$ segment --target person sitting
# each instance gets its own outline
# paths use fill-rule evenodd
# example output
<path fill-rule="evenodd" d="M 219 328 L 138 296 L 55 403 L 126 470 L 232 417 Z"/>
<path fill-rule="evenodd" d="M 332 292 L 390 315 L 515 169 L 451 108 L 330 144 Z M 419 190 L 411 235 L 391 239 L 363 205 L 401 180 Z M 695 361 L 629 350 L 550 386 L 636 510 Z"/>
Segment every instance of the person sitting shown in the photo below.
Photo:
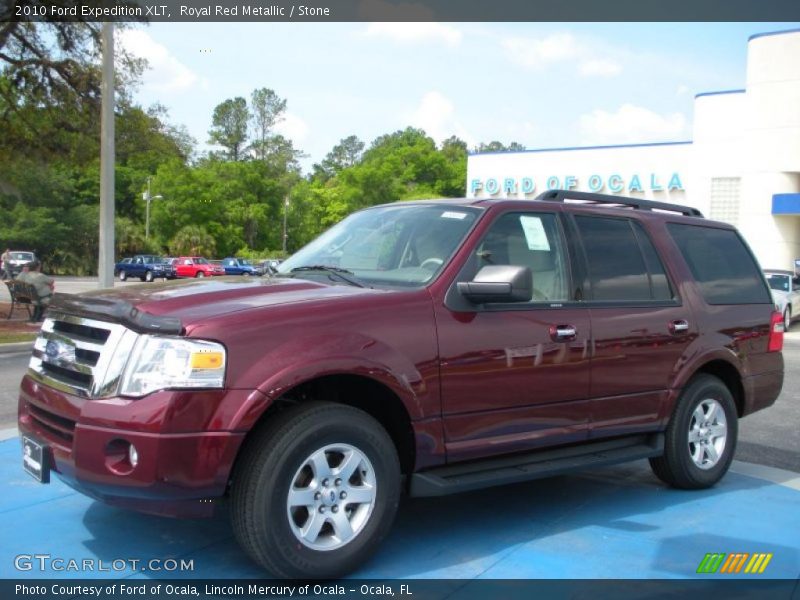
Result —
<path fill-rule="evenodd" d="M 41 321 L 45 310 L 49 304 L 54 290 L 54 280 L 50 277 L 40 272 L 40 264 L 37 259 L 25 266 L 16 280 L 33 285 L 37 293 L 39 299 L 35 306 L 33 315 L 31 320 L 35 322 Z"/>

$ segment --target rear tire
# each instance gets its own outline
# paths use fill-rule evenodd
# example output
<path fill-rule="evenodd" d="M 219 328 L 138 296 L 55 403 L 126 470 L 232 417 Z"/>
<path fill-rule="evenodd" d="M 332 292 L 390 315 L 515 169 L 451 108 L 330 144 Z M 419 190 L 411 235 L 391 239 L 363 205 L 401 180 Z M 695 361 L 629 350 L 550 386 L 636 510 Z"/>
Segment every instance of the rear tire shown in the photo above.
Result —
<path fill-rule="evenodd" d="M 144 280 L 144 281 L 149 282 L 153 282 L 154 278 L 152 271 L 148 271 L 145 273 Z"/>
<path fill-rule="evenodd" d="M 783 318 L 784 324 L 784 331 L 787 332 L 789 331 L 791 324 L 791 309 L 792 308 L 788 307 L 784 310 Z"/>
<path fill-rule="evenodd" d="M 400 491 L 400 467 L 396 449 L 385 429 L 372 417 L 358 409 L 338 404 L 314 402 L 288 408 L 251 435 L 242 451 L 233 475 L 231 516 L 235 537 L 250 557 L 274 576 L 293 578 L 335 578 L 351 572 L 371 557 L 390 529 L 398 507 Z"/>
<path fill-rule="evenodd" d="M 704 374 L 693 378 L 681 393 L 666 431 L 664 452 L 662 456 L 650 459 L 650 465 L 658 478 L 672 486 L 683 489 L 703 489 L 713 486 L 725 475 L 733 459 L 738 433 L 738 417 L 733 397 L 723 382 L 714 376 Z"/>

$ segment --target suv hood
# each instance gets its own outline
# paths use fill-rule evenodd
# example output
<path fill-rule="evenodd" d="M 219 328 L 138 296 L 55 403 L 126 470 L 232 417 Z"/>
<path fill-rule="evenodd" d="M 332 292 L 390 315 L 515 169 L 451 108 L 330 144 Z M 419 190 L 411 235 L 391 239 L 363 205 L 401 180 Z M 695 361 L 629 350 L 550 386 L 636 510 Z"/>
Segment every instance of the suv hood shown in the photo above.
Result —
<path fill-rule="evenodd" d="M 211 279 L 196 279 L 128 286 L 123 288 L 99 290 L 75 295 L 55 293 L 48 312 L 83 316 L 100 320 L 119 322 L 136 331 L 181 334 L 189 324 L 230 313 L 269 306 L 349 296 L 387 293 L 381 290 L 340 285 L 329 285 L 301 279 L 259 279 L 236 277 L 223 277 Z"/>

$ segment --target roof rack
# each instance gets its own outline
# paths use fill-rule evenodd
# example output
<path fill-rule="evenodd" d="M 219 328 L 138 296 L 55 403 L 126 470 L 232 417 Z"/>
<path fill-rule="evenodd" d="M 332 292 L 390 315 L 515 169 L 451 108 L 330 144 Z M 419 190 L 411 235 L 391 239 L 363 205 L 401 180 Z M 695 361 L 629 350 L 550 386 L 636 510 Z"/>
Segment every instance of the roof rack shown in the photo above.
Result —
<path fill-rule="evenodd" d="M 662 202 L 636 199 L 627 197 L 576 191 L 562 190 L 547 190 L 534 199 L 541 201 L 563 202 L 567 200 L 577 200 L 602 204 L 625 206 L 640 210 L 655 210 L 679 213 L 686 216 L 703 217 L 702 213 L 698 209 L 686 206 Z"/>

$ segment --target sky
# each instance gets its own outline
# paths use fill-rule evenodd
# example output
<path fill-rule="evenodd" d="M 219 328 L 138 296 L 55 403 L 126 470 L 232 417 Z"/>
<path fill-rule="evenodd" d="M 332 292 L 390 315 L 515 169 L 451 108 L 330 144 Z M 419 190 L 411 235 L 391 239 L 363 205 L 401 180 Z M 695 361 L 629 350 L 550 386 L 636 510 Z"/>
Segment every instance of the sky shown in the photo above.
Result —
<path fill-rule="evenodd" d="M 368 144 L 378 136 L 411 126 L 422 128 L 438 142 L 456 134 L 472 147 L 483 141 L 519 142 L 528 149 L 692 140 L 693 98 L 698 93 L 745 88 L 747 38 L 753 34 L 799 28 L 800 23 L 193 23 L 156 23 L 118 32 L 118 43 L 150 63 L 134 98 L 145 107 L 157 102 L 167 107 L 172 123 L 185 125 L 202 153 L 215 148 L 207 144 L 214 106 L 231 97 L 248 97 L 255 88 L 268 87 L 287 100 L 287 114 L 277 129 L 308 155 L 301 163 L 306 171 L 344 137 L 354 134 Z"/>

